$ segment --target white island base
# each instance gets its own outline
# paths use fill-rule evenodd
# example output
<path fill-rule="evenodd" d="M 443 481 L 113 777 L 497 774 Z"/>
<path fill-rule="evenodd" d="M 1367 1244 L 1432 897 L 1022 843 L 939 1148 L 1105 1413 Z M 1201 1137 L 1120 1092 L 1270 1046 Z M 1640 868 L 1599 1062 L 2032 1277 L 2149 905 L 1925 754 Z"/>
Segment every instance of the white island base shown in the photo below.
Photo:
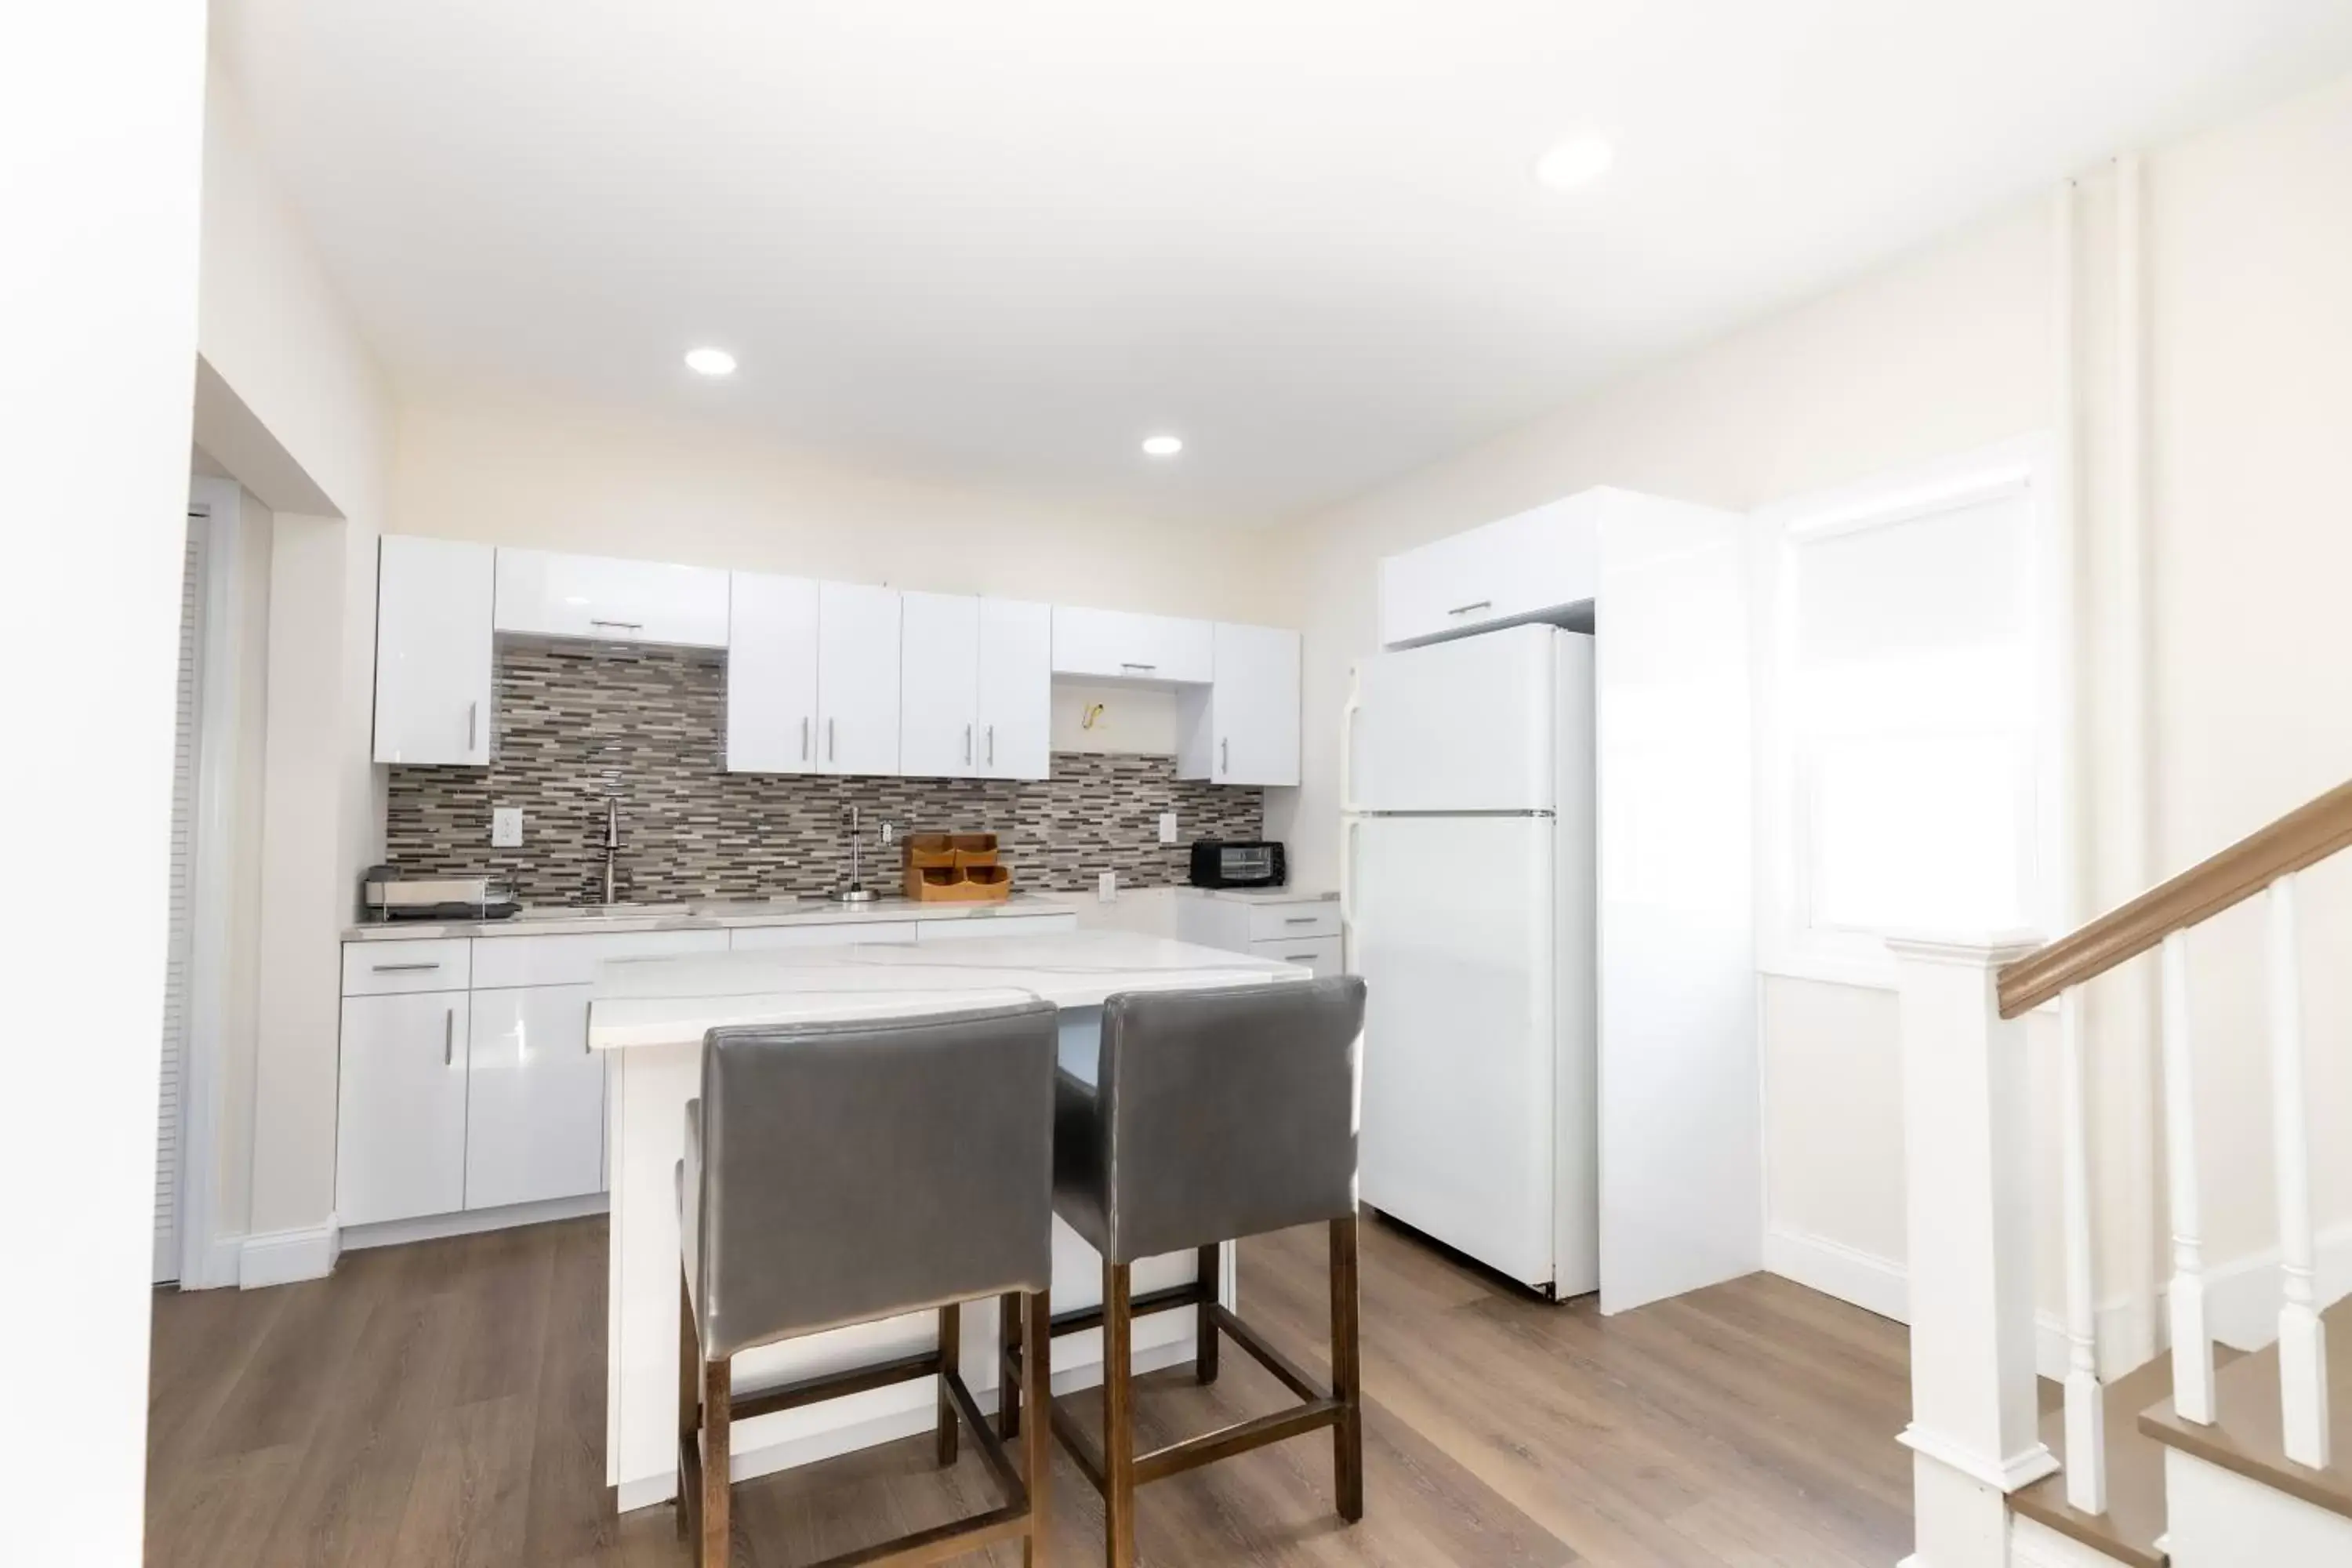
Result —
<path fill-rule="evenodd" d="M 942 950 L 891 944 L 640 961 L 607 965 L 591 1003 L 590 1046 L 614 1053 L 607 1104 L 611 1191 L 606 1474 L 624 1512 L 667 1501 L 675 1495 L 680 1252 L 674 1171 L 684 1152 L 684 1106 L 698 1093 L 702 1034 L 716 1026 L 913 1016 L 1041 997 L 1061 1007 L 1062 1064 L 1091 1079 L 1103 998 L 1117 992 L 1286 982 L 1308 977 L 1298 966 L 1125 932 L 1082 932 L 973 941 Z M 930 1429 L 937 1415 L 934 1382 L 921 1379 L 737 1424 L 730 1472 L 737 1481 Z M 936 1335 L 936 1314 L 928 1311 L 782 1342 L 735 1358 L 736 1386 L 743 1393 L 927 1350 Z M 1056 1313 L 1099 1304 L 1101 1263 L 1093 1248 L 1055 1220 L 1052 1304 Z M 967 1306 L 961 1316 L 963 1374 L 982 1407 L 993 1409 L 997 1379 L 997 1310 L 993 1301 Z M 1140 1373 L 1190 1361 L 1194 1353 L 1194 1312 L 1159 1313 L 1134 1322 L 1135 1368 Z M 1101 1336 L 1098 1329 L 1055 1342 L 1053 1386 L 1058 1394 L 1101 1382 Z M 1188 1253 L 1139 1262 L 1132 1274 L 1136 1295 L 1190 1281 L 1196 1258 Z M 1236 1307 L 1233 1247 L 1223 1250 L 1221 1300 Z"/>

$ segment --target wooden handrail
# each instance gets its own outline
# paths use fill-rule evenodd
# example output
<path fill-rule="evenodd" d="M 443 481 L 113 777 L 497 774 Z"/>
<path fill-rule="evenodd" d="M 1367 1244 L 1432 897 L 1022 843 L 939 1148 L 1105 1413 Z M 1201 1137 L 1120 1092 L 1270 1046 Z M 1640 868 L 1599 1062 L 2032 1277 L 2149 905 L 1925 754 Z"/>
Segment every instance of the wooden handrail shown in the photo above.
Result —
<path fill-rule="evenodd" d="M 2000 1016 L 2011 1019 L 2159 944 L 2171 932 L 2188 929 L 2256 894 L 2280 878 L 2299 871 L 2352 846 L 2352 782 L 2346 783 L 2070 934 L 2002 967 L 1997 975 Z"/>

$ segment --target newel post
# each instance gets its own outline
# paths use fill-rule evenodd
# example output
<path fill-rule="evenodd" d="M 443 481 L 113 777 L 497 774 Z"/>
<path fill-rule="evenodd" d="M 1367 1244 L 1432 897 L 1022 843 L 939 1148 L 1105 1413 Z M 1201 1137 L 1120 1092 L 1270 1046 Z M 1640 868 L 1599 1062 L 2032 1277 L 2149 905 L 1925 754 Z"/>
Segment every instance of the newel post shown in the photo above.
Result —
<path fill-rule="evenodd" d="M 2037 1436 L 2031 1174 L 2030 1073 L 2022 1023 L 1999 1017 L 1996 971 L 2038 944 L 2032 938 L 2000 936 L 1960 940 L 1905 937 L 1888 941 L 1897 966 L 1905 1112 L 1913 1414 L 1901 1440 L 1914 1451 L 1916 1550 L 1906 1568 L 2005 1568 L 2010 1562 L 2007 1495 L 2056 1470 L 2058 1462 Z"/>

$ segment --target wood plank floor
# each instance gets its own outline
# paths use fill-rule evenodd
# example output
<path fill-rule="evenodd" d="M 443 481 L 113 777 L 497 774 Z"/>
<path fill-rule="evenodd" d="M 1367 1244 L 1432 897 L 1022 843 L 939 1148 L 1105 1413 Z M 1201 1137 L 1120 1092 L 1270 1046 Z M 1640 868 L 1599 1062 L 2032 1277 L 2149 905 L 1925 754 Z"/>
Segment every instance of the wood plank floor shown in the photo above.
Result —
<path fill-rule="evenodd" d="M 1905 1336 L 1895 1325 L 1764 1275 L 1612 1319 L 1520 1296 L 1382 1222 L 1364 1226 L 1361 1259 L 1367 1393 L 1368 1518 L 1347 1528 L 1330 1512 L 1329 1444 L 1318 1435 L 1150 1487 L 1140 1495 L 1139 1552 L 1150 1564 L 1459 1564 L 1882 1568 L 1909 1551 L 1909 1456 L 1893 1441 L 1908 1411 Z M 331 1279 L 252 1292 L 159 1293 L 154 1316 L 147 1562 L 159 1567 L 677 1568 L 688 1561 L 666 1507 L 616 1519 L 603 1482 L 605 1225 L 585 1220 L 347 1256 Z M 785 1568 L 989 1506 L 992 1499 L 971 1444 L 956 1468 L 936 1471 L 923 1436 L 739 1487 L 736 1563 Z M 1323 1226 L 1249 1241 L 1241 1261 L 1244 1312 L 1286 1352 L 1319 1369 L 1326 1354 Z M 1283 1404 L 1285 1392 L 1244 1356 L 1230 1352 L 1213 1389 L 1170 1372 L 1140 1384 L 1141 1441 L 1153 1445 Z M 1063 1456 L 1052 1475 L 1052 1562 L 1100 1562 L 1100 1504 Z M 1099 1403 L 1081 1394 L 1070 1404 L 1093 1430 Z M 970 1562 L 1018 1563 L 1017 1547 Z"/>

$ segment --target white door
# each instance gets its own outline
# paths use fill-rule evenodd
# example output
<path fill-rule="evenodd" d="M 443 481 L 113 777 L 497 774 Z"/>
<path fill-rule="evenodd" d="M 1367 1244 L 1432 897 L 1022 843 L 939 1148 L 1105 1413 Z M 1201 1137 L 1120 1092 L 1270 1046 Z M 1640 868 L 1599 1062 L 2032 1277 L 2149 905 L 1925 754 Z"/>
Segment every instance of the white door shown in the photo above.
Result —
<path fill-rule="evenodd" d="M 730 642 L 725 672 L 728 771 L 799 773 L 815 772 L 819 637 L 819 585 L 812 579 L 736 572 L 730 578 Z"/>
<path fill-rule="evenodd" d="M 604 1185 L 605 1058 L 588 1049 L 587 1030 L 590 984 L 477 991 L 471 994 L 464 1204 L 470 1210 L 593 1194 Z"/>
<path fill-rule="evenodd" d="M 909 592 L 900 595 L 901 637 L 899 773 L 908 776 L 966 777 L 981 770 L 977 712 L 980 680 L 981 602 L 973 596 Z"/>
<path fill-rule="evenodd" d="M 1600 1090 L 1601 1310 L 1613 1313 L 1763 1268 L 1759 1068 L 1753 931 L 1750 682 L 1744 518 L 1654 502 L 1605 534 L 1601 595 L 1606 612 L 1596 659 L 1601 1034 Z"/>
<path fill-rule="evenodd" d="M 1366 980 L 1370 996 L 1363 1048 L 1361 1189 L 1364 1202 L 1532 1287 L 1554 1283 L 1556 1032 L 1553 822 L 1541 816 L 1357 818 L 1347 825 L 1346 911 L 1350 967 Z"/>
<path fill-rule="evenodd" d="M 1052 609 L 1045 604 L 985 598 L 979 605 L 979 661 L 977 718 L 980 730 L 978 773 L 986 777 L 1042 780 L 1049 776 L 1051 731 Z"/>
<path fill-rule="evenodd" d="M 1554 809 L 1558 765 L 1558 638 L 1573 635 L 1546 626 L 1530 626 L 1370 658 L 1358 666 L 1355 695 L 1343 720 L 1342 809 L 1361 811 L 1514 811 Z"/>
<path fill-rule="evenodd" d="M 497 630 L 527 635 L 675 646 L 725 647 L 729 642 L 729 574 L 720 570 L 631 559 L 590 556 L 502 547 L 497 551 Z"/>
<path fill-rule="evenodd" d="M 380 541 L 373 759 L 386 763 L 485 765 L 490 758 L 493 686 L 492 547 L 468 542 L 387 535 Z"/>
<path fill-rule="evenodd" d="M 1296 785 L 1299 781 L 1299 711 L 1300 635 L 1292 630 L 1219 623 L 1214 633 L 1214 673 L 1210 707 L 1214 750 L 1207 776 L 1214 783 L 1246 785 Z"/>
<path fill-rule="evenodd" d="M 469 997 L 463 991 L 346 997 L 342 1003 L 339 1098 L 337 1217 L 347 1226 L 459 1211 L 464 1205 Z"/>
<path fill-rule="evenodd" d="M 820 646 L 818 669 L 817 772 L 845 774 L 891 774 L 899 772 L 900 594 L 893 589 L 828 583 L 820 585 Z"/>

